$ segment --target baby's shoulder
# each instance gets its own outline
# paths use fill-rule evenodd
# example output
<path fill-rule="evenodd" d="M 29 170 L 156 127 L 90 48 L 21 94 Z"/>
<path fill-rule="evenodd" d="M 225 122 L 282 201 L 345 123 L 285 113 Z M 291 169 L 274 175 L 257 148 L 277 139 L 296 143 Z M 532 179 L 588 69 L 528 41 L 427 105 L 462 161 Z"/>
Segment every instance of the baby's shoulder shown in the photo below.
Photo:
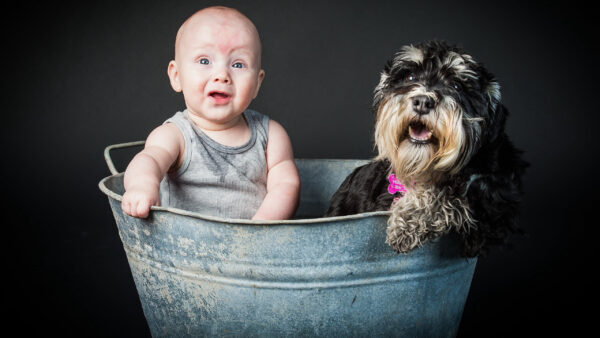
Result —
<path fill-rule="evenodd" d="M 178 145 L 183 144 L 184 138 L 182 133 L 179 127 L 173 123 L 165 123 L 160 125 L 153 130 L 147 138 L 146 143 L 152 143 L 169 145 L 173 145 L 174 142 Z"/>

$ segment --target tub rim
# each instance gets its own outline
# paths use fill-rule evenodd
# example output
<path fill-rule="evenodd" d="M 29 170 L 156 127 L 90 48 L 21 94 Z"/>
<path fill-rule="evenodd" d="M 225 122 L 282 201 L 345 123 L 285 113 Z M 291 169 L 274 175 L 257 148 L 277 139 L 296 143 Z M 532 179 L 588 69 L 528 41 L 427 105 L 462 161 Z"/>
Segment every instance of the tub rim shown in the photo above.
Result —
<path fill-rule="evenodd" d="M 177 208 L 158 206 L 151 206 L 150 210 L 155 211 L 162 211 L 184 216 L 187 216 L 213 222 L 228 224 L 261 225 L 279 225 L 296 224 L 331 223 L 341 221 L 346 221 L 381 216 L 388 216 L 392 213 L 389 211 L 380 211 L 368 212 L 350 215 L 340 216 L 311 218 L 280 220 L 256 220 L 229 218 L 207 215 L 197 212 L 189 211 Z M 98 184 L 101 191 L 110 198 L 121 202 L 123 197 L 107 187 L 106 182 L 111 179 L 124 175 L 124 172 L 104 177 Z M 337 159 L 325 159 L 335 161 Z"/>
<path fill-rule="evenodd" d="M 374 216 L 389 216 L 391 211 L 375 211 L 343 216 L 309 218 L 301 219 L 277 220 L 259 220 L 239 219 L 213 216 L 171 207 L 151 206 L 150 210 L 155 211 L 163 211 L 172 213 L 220 223 L 254 225 L 274 225 L 297 224 L 327 223 L 366 218 Z M 113 174 L 104 178 L 99 182 L 99 189 L 109 197 L 121 202 L 122 196 L 107 188 L 105 182 L 112 178 L 125 175 L 117 170 L 111 156 L 111 150 L 143 146 L 145 141 L 137 141 L 115 144 L 107 146 L 104 151 L 104 157 L 109 170 Z M 342 161 L 363 161 L 368 164 L 369 159 L 323 159 L 319 158 L 311 159 L 306 159 L 294 158 L 295 161 L 300 160 L 323 161 L 331 162 Z"/>

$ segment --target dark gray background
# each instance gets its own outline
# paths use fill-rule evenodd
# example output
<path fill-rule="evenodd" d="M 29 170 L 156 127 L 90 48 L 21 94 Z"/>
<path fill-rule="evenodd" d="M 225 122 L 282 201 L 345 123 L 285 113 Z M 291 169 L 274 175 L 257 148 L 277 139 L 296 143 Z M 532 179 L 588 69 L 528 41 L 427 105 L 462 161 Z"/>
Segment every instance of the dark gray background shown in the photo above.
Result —
<path fill-rule="evenodd" d="M 383 64 L 402 45 L 437 38 L 456 43 L 488 67 L 502 85 L 503 102 L 512 112 L 506 129 L 516 145 L 523 149 L 531 166 L 525 178 L 525 194 L 521 223 L 528 235 L 514 238 L 512 251 L 496 251 L 478 263 L 458 336 L 518 336 L 535 333 L 578 332 L 590 320 L 580 308 L 589 301 L 595 266 L 588 262 L 594 246 L 589 231 L 598 183 L 595 166 L 598 144 L 591 131 L 597 127 L 597 37 L 591 32 L 599 17 L 576 2 L 550 5 L 546 2 L 366 1 L 313 2 L 287 1 L 220 1 L 245 13 L 257 26 L 264 42 L 263 63 L 267 75 L 260 93 L 251 106 L 280 122 L 290 134 L 297 158 L 369 158 L 373 156 L 371 98 Z M 24 333 L 57 332 L 62 335 L 143 337 L 149 334 L 107 199 L 96 186 L 108 173 L 102 154 L 105 145 L 144 139 L 151 130 L 184 105 L 181 96 L 171 90 L 166 73 L 177 28 L 193 11 L 214 3 L 206 1 L 153 1 L 133 2 L 93 1 L 75 5 L 19 3 L 5 9 L 2 29 L 4 77 L 2 127 L 4 199 L 4 260 L 9 267 L 5 297 L 15 297 L 4 308 L 10 310 L 9 322 Z"/>

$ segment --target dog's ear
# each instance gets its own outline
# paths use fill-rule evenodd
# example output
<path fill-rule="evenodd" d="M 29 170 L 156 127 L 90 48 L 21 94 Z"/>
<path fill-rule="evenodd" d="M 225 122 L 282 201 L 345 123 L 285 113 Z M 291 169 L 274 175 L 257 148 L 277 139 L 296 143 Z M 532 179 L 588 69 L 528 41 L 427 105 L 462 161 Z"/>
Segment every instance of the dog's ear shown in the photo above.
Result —
<path fill-rule="evenodd" d="M 491 246 L 504 245 L 509 234 L 516 232 L 521 232 L 517 224 L 517 219 L 522 192 L 522 177 L 528 164 L 522 158 L 522 152 L 514 147 L 503 131 L 492 144 L 488 144 L 487 149 L 482 149 L 469 170 L 471 174 L 466 185 L 466 194 L 468 202 L 476 220 L 476 227 L 467 233 L 462 233 L 463 241 L 463 254 L 469 256 L 484 255 Z"/>
<path fill-rule="evenodd" d="M 390 76 L 390 70 L 392 66 L 392 60 L 389 60 L 384 67 L 383 71 L 382 71 L 380 76 L 380 80 L 378 84 L 374 90 L 374 98 L 372 106 L 372 110 L 374 114 L 376 114 L 383 99 L 385 95 L 384 93 L 384 89 L 389 86 Z"/>
<path fill-rule="evenodd" d="M 498 82 L 494 80 L 491 80 L 487 85 L 485 89 L 487 96 L 488 103 L 491 110 L 496 110 L 497 106 L 500 102 L 501 101 L 501 97 L 500 86 Z"/>
<path fill-rule="evenodd" d="M 496 142 L 497 139 L 504 133 L 506 121 L 509 113 L 507 108 L 500 102 L 501 98 L 500 85 L 492 78 L 485 87 L 486 100 L 487 104 L 486 125 L 485 131 L 488 135 L 484 136 L 483 139 L 490 143 Z"/>

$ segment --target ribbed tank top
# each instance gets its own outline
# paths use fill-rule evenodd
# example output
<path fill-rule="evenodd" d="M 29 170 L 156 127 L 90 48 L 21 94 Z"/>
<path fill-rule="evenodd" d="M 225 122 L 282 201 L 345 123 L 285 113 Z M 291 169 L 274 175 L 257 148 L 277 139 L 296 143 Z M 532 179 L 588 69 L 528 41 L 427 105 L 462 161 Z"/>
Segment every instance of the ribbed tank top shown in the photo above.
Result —
<path fill-rule="evenodd" d="M 200 129 L 190 120 L 188 111 L 178 112 L 164 123 L 173 123 L 182 131 L 185 141 L 185 151 L 182 165 L 177 171 L 167 174 L 160 184 L 161 205 L 192 211 L 207 215 L 241 219 L 249 219 L 256 213 L 266 194 L 267 173 L 266 152 L 269 117 L 247 108 L 243 114 L 252 134 L 246 144 L 235 147 L 225 146 L 213 140 Z"/>

